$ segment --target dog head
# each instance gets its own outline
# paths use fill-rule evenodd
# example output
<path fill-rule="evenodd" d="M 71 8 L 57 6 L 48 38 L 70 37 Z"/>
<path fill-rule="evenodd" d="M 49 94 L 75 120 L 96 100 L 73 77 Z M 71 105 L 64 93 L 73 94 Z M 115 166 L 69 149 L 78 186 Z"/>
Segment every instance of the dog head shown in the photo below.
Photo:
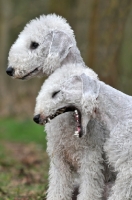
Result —
<path fill-rule="evenodd" d="M 46 75 L 50 75 L 55 69 L 60 67 L 61 64 L 68 54 L 72 46 L 76 46 L 76 43 L 73 32 L 66 20 L 61 17 L 54 15 L 49 15 L 45 16 L 43 15 L 27 24 L 23 31 L 21 32 L 16 41 L 12 46 L 9 53 L 8 62 L 7 74 L 15 78 L 22 79 L 28 79 L 35 76 Z"/>
<path fill-rule="evenodd" d="M 59 73 L 55 72 L 51 75 L 49 79 L 47 79 L 42 87 L 40 92 L 36 100 L 36 106 L 35 110 L 34 121 L 39 124 L 44 124 L 49 122 L 59 115 L 66 112 L 71 112 L 74 114 L 77 125 L 76 132 L 74 133 L 78 136 L 80 136 L 83 134 L 81 133 L 86 134 L 87 130 L 87 126 L 89 121 L 94 115 L 95 108 L 97 107 L 97 99 L 99 92 L 100 85 L 98 80 L 86 75 L 85 73 L 81 74 L 81 70 L 77 75 L 72 75 L 72 73 L 68 75 L 64 74 L 63 72 L 63 75 L 59 69 L 58 71 Z M 57 74 L 59 75 L 57 80 L 54 75 L 58 75 Z"/>

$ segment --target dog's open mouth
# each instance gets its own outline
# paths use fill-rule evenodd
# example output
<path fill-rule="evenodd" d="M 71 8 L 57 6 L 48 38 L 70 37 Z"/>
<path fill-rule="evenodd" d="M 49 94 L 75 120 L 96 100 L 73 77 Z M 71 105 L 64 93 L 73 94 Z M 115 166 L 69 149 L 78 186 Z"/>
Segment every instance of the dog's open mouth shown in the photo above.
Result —
<path fill-rule="evenodd" d="M 82 137 L 82 133 L 81 122 L 81 114 L 79 110 L 75 107 L 73 106 L 69 106 L 71 107 L 64 107 L 57 110 L 56 113 L 45 118 L 43 124 L 47 124 L 45 123 L 49 122 L 56 117 L 61 114 L 68 112 L 73 112 L 74 114 L 75 119 L 76 123 L 76 129 L 74 135 L 78 137 Z"/>
<path fill-rule="evenodd" d="M 39 67 L 36 68 L 22 77 L 20 79 L 24 80 L 25 79 L 26 79 L 32 75 L 37 75 L 35 74 L 39 71 Z"/>

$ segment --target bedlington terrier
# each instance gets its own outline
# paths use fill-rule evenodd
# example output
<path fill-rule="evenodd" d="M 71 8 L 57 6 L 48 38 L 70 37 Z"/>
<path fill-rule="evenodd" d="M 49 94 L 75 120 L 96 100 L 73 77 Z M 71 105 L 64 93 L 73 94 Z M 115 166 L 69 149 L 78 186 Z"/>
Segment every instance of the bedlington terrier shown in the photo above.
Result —
<path fill-rule="evenodd" d="M 6 70 L 7 74 L 17 79 L 23 79 L 21 80 L 29 79 L 35 76 L 48 76 L 54 72 L 58 68 L 62 67 L 66 64 L 71 63 L 76 67 L 74 69 L 76 73 L 76 68 L 79 68 L 80 72 L 85 69 L 89 70 L 89 75 L 97 79 L 97 75 L 92 70 L 88 69 L 85 65 L 78 49 L 76 43 L 73 31 L 64 18 L 54 15 L 50 15 L 44 16 L 43 14 L 40 18 L 33 20 L 28 24 L 26 26 L 19 36 L 15 43 L 13 44 L 9 53 L 8 62 L 9 60 L 9 66 Z M 69 117 L 67 117 L 67 113 L 63 114 L 63 119 L 65 122 L 65 132 L 68 131 L 69 135 L 73 134 L 74 125 L 70 123 L 68 119 L 72 118 L 72 114 L 68 113 Z M 62 121 L 61 118 L 58 118 L 55 131 L 54 129 L 54 134 L 58 135 L 58 128 Z M 106 170 L 107 178 L 109 179 L 111 173 Z M 77 67 L 73 64 L 78 64 L 82 63 Z M 60 133 L 63 133 L 63 130 L 59 129 Z"/>
<path fill-rule="evenodd" d="M 50 14 L 46 16 L 44 14 L 38 18 L 33 20 L 28 24 L 26 26 L 19 36 L 15 43 L 12 46 L 9 53 L 8 62 L 9 62 L 8 67 L 6 71 L 8 75 L 18 79 L 28 79 L 32 77 L 37 76 L 50 75 L 53 71 L 67 63 L 81 63 L 85 65 L 78 49 L 76 45 L 76 42 L 73 31 L 65 19 L 61 17 L 54 14 Z"/>
<path fill-rule="evenodd" d="M 46 124 L 45 127 L 47 134 L 47 149 L 50 159 L 49 182 L 49 187 L 47 196 L 47 200 L 70 200 L 74 186 L 74 181 L 77 176 L 79 179 L 79 192 L 77 200 L 100 200 L 104 199 L 113 200 L 128 200 L 132 199 L 132 146 L 131 138 L 132 139 L 131 129 L 132 121 L 131 119 L 132 113 L 131 109 L 132 105 L 132 97 L 128 96 L 98 80 L 88 69 L 82 68 L 78 65 L 75 66 L 71 65 L 67 65 L 62 68 L 55 71 L 45 82 L 41 89 L 36 101 L 34 121 L 40 124 Z M 108 176 L 105 177 L 104 171 L 105 165 L 111 166 L 117 175 L 116 180 L 109 197 L 105 190 L 109 183 Z"/>

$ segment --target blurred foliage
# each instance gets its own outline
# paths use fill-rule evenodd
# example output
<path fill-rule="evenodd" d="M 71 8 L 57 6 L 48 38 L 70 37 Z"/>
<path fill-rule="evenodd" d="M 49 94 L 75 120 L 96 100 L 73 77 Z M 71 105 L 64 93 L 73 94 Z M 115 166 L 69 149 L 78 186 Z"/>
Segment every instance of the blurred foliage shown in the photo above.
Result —
<path fill-rule="evenodd" d="M 22 30 L 26 23 L 42 14 L 56 13 L 65 17 L 74 30 L 77 43 L 85 63 L 99 74 L 99 78 L 109 84 L 131 95 L 132 95 L 131 89 L 132 83 L 131 79 L 132 69 L 132 36 L 131 38 L 132 30 L 131 24 L 132 18 L 132 1 L 128 0 L 124 1 L 114 0 L 107 1 L 103 0 L 64 0 L 60 2 L 59 0 L 19 0 L 19 2 L 15 0 L 0 0 L 0 43 L 1 41 L 0 57 L 0 117 L 9 116 L 16 116 L 20 118 L 28 117 L 32 118 L 35 104 L 35 99 L 44 80 L 44 78 L 39 79 L 35 78 L 29 81 L 14 80 L 7 76 L 5 72 L 7 66 L 8 54 L 10 47 L 17 37 L 20 31 Z"/>
<path fill-rule="evenodd" d="M 48 168 L 49 162 L 48 157 L 45 151 L 46 147 L 46 143 L 45 134 L 43 131 L 43 126 L 38 126 L 33 122 L 29 120 L 21 120 L 13 119 L 7 118 L 9 119 L 4 119 L 0 120 L 0 200 L 19 200 L 17 199 L 25 200 L 40 200 L 45 199 L 46 192 L 48 179 Z"/>
<path fill-rule="evenodd" d="M 92 16 L 89 33 L 90 39 L 89 37 L 90 43 L 90 51 L 88 54 L 88 62 L 90 66 L 92 66 L 99 75 L 100 78 L 105 82 L 115 87 L 118 87 L 117 80 L 118 82 L 119 76 L 118 71 L 120 71 L 120 67 L 119 58 L 120 50 L 122 43 L 127 18 L 131 7 L 130 6 L 131 1 L 129 0 L 124 1 L 116 0 L 107 1 L 101 0 L 99 1 L 95 0 L 93 6 Z"/>
<path fill-rule="evenodd" d="M 43 148 L 46 149 L 46 135 L 44 131 L 44 127 L 39 125 L 37 125 L 32 121 L 28 119 L 23 119 L 25 120 L 20 119 L 4 118 L 0 120 L 0 138 L 1 142 L 3 140 L 14 142 L 22 142 L 26 144 L 27 143 L 34 142 L 42 145 Z"/>

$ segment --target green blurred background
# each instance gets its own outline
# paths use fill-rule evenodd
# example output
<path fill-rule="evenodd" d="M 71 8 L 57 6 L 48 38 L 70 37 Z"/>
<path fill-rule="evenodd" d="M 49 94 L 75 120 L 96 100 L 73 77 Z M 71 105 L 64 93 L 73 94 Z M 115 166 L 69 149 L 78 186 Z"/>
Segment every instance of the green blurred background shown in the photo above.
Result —
<path fill-rule="evenodd" d="M 11 46 L 14 42 L 26 23 L 42 14 L 55 13 L 64 17 L 65 17 L 73 29 L 75 33 L 76 40 L 82 56 L 86 64 L 96 72 L 101 80 L 122 91 L 130 95 L 132 95 L 132 38 L 132 0 L 18 0 L 0 0 L 0 200 L 15 200 L 19 199 L 23 200 L 34 199 L 34 200 L 45 199 L 45 193 L 47 185 L 48 157 L 45 153 L 46 145 L 45 133 L 43 133 L 43 127 L 36 124 L 32 121 L 36 97 L 44 80 L 42 77 L 41 79 L 35 78 L 28 81 L 14 80 L 7 76 L 5 72 L 8 64 L 8 53 Z"/>

